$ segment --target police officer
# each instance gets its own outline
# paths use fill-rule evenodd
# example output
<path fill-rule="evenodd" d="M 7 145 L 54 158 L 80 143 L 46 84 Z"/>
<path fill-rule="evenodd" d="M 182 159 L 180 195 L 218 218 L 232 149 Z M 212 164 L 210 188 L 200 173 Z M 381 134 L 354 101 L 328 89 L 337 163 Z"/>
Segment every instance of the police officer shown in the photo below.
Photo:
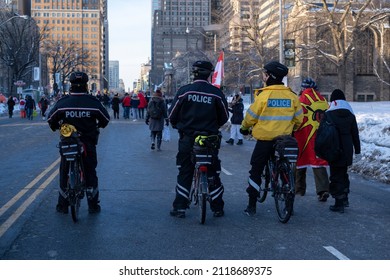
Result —
<path fill-rule="evenodd" d="M 176 217 L 185 218 L 185 211 L 189 207 L 190 192 L 194 169 L 194 165 L 191 159 L 191 153 L 194 142 L 194 132 L 199 131 L 206 132 L 210 135 L 219 135 L 219 128 L 227 122 L 229 116 L 227 101 L 222 91 L 208 82 L 208 78 L 214 69 L 212 64 L 207 61 L 196 61 L 193 65 L 192 71 L 194 78 L 194 83 L 183 86 L 179 89 L 175 97 L 169 110 L 169 120 L 173 128 L 178 129 L 179 135 L 178 151 L 176 161 L 179 171 L 177 178 L 176 191 L 176 195 L 173 204 L 173 208 L 170 214 Z M 221 182 L 219 175 L 221 168 L 219 158 L 212 168 L 209 168 L 209 174 L 213 179 L 214 183 L 209 186 L 211 196 L 210 207 L 216 217 L 221 217 L 224 213 L 223 209 L 224 205 L 223 197 L 224 188 Z M 218 150 L 215 155 L 218 157 Z"/>
<path fill-rule="evenodd" d="M 276 61 L 271 61 L 264 66 L 263 73 L 263 81 L 266 85 L 255 99 L 254 103 L 248 109 L 241 125 L 240 132 L 244 135 L 248 135 L 250 127 L 252 129 L 252 135 L 257 141 L 250 160 L 251 167 L 250 174 L 248 181 L 249 185 L 246 190 L 249 196 L 249 202 L 245 212 L 247 215 L 252 216 L 256 213 L 256 204 L 259 193 L 261 182 L 261 175 L 266 164 L 271 155 L 274 143 L 273 139 L 281 135 L 291 135 L 294 130 L 298 129 L 303 120 L 303 111 L 299 99 L 289 88 L 285 86 L 282 80 L 288 73 L 288 68 L 284 65 Z"/>
<path fill-rule="evenodd" d="M 81 135 L 80 139 L 84 143 L 86 150 L 86 155 L 84 158 L 85 177 L 86 181 L 89 212 L 94 213 L 100 212 L 98 182 L 98 178 L 96 173 L 97 159 L 96 146 L 98 142 L 99 128 L 103 128 L 108 125 L 110 118 L 108 113 L 99 100 L 93 96 L 88 94 L 88 75 L 82 72 L 75 72 L 70 75 L 69 80 L 71 84 L 70 90 L 70 94 L 59 99 L 50 112 L 48 118 L 48 124 L 53 131 L 59 129 L 61 122 L 73 125 Z M 61 213 L 68 213 L 68 202 L 64 192 L 66 185 L 67 177 L 66 170 L 60 169 L 60 185 L 58 203 L 55 209 Z M 63 165 L 61 160 L 61 166 Z"/>

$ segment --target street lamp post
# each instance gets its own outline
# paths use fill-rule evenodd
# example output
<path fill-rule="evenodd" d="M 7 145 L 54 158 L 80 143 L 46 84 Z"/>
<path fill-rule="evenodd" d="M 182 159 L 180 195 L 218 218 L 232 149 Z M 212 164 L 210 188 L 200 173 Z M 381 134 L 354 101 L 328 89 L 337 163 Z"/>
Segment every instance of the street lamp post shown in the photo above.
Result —
<path fill-rule="evenodd" d="M 214 41 L 214 52 L 218 51 L 217 50 L 216 39 L 216 34 L 215 32 L 213 37 Z M 206 38 L 208 38 L 210 37 L 206 35 L 200 31 L 196 29 L 191 29 L 193 30 L 200 34 Z M 187 27 L 186 29 L 186 33 L 189 34 L 191 30 Z"/>
<path fill-rule="evenodd" d="M 0 23 L 0 27 L 7 23 L 8 22 L 15 18 L 21 18 L 25 20 L 29 19 L 28 18 L 28 16 L 26 15 L 16 15 L 14 16 L 13 16 L 4 21 L 5 22 Z"/>

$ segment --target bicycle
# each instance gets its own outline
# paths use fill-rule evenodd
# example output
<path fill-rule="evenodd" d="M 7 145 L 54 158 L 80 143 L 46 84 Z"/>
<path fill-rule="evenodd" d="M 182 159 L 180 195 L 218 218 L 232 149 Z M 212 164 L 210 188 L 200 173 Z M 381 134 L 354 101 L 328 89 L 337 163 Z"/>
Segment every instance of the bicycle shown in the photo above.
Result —
<path fill-rule="evenodd" d="M 80 139 L 80 136 L 75 127 L 68 124 L 62 124 L 60 130 L 60 139 L 59 147 L 61 158 L 61 168 L 60 172 L 67 172 L 67 181 L 65 190 L 65 194 L 71 209 L 72 220 L 76 223 L 79 218 L 79 214 L 80 202 L 84 197 L 86 191 L 86 187 L 84 175 L 84 169 L 83 160 L 84 146 Z"/>
<path fill-rule="evenodd" d="M 192 159 L 195 165 L 194 173 L 193 177 L 193 181 L 190 194 L 190 201 L 194 203 L 198 207 L 199 213 L 199 222 L 204 225 L 206 218 L 206 214 L 207 202 L 210 202 L 209 186 L 211 178 L 208 177 L 208 169 L 213 163 L 216 158 L 216 154 L 215 152 L 219 147 L 221 139 L 220 135 L 207 135 L 207 133 L 195 133 L 195 139 L 193 148 Z"/>
<path fill-rule="evenodd" d="M 274 199 L 279 221 L 283 223 L 287 223 L 293 213 L 293 208 L 295 196 L 295 181 L 294 172 L 298 154 L 298 147 L 295 138 L 287 135 L 281 136 L 275 138 L 274 150 L 263 171 L 262 178 L 262 183 L 260 187 L 260 194 L 257 200 L 261 203 L 265 201 L 268 192 L 272 192 Z"/>

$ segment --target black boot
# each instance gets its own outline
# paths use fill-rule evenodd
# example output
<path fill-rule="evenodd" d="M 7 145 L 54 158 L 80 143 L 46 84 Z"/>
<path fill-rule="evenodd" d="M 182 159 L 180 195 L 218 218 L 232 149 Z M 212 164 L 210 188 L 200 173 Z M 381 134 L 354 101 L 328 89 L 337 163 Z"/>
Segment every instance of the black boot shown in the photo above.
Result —
<path fill-rule="evenodd" d="M 234 139 L 231 138 L 225 142 L 229 144 L 232 145 L 234 144 Z"/>
<path fill-rule="evenodd" d="M 241 139 L 239 139 L 237 143 L 237 145 L 242 145 L 243 144 L 243 140 Z"/>
<path fill-rule="evenodd" d="M 336 199 L 335 201 L 335 205 L 330 206 L 329 209 L 334 212 L 344 213 L 344 204 L 343 199 Z"/>
<path fill-rule="evenodd" d="M 249 200 L 247 208 L 244 211 L 244 213 L 249 216 L 254 216 L 256 213 L 256 205 L 257 199 L 258 198 L 249 196 Z"/>

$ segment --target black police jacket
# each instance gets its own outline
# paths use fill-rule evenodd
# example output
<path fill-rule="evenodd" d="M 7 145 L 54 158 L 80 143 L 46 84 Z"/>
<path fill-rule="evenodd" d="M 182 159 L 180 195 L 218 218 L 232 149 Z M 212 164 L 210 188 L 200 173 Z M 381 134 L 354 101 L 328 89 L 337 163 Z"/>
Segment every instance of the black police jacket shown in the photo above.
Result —
<path fill-rule="evenodd" d="M 104 128 L 109 124 L 110 117 L 107 111 L 101 103 L 96 97 L 83 93 L 73 93 L 63 97 L 57 101 L 53 108 L 51 109 L 47 120 L 50 127 L 53 131 L 59 129 L 61 121 L 73 125 L 80 132 L 82 141 L 90 141 L 97 144 L 99 133 L 99 128 Z"/>
<path fill-rule="evenodd" d="M 187 135 L 192 135 L 196 131 L 204 131 L 210 134 L 216 134 L 219 132 L 219 128 L 226 123 L 229 117 L 228 106 L 226 99 L 222 91 L 205 80 L 195 80 L 192 84 L 186 85 L 180 88 L 176 94 L 176 95 L 169 110 L 169 120 L 173 127 L 178 129 L 178 131 Z"/>

